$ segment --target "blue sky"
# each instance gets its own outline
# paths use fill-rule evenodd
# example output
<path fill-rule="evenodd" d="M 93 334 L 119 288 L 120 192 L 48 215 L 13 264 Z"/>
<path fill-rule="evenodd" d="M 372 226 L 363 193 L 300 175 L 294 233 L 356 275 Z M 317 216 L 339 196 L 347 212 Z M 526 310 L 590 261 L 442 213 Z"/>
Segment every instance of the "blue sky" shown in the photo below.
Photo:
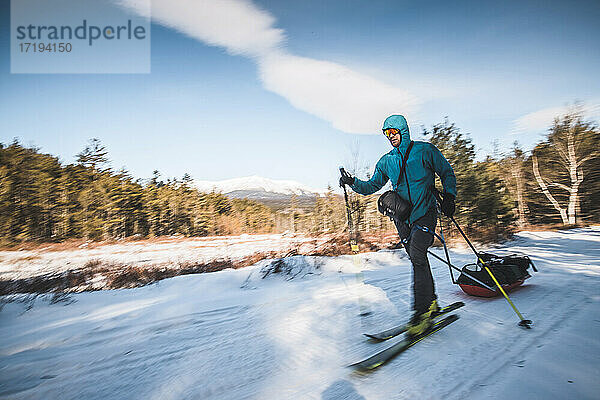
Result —
<path fill-rule="evenodd" d="M 9 1 L 0 1 L 0 142 L 7 144 L 17 137 L 25 145 L 34 145 L 70 164 L 92 136 L 98 138 L 106 145 L 114 168 L 126 167 L 135 177 L 148 178 L 156 168 L 166 177 L 181 177 L 185 172 L 200 180 L 218 180 L 251 175 L 295 180 L 318 189 L 337 182 L 337 166 L 350 164 L 352 150 L 359 149 L 360 165 L 371 170 L 380 156 L 391 148 L 378 128 L 389 113 L 407 114 L 414 138 L 419 139 L 421 129 L 448 118 L 472 138 L 481 158 L 492 151 L 492 141 L 497 141 L 502 151 L 517 139 L 528 149 L 541 139 L 553 117 L 575 100 L 584 101 L 591 118 L 600 117 L 600 53 L 598 49 L 600 2 L 557 2 L 525 1 L 511 2 L 293 1 L 152 1 L 151 74 L 11 74 L 9 54 Z"/>

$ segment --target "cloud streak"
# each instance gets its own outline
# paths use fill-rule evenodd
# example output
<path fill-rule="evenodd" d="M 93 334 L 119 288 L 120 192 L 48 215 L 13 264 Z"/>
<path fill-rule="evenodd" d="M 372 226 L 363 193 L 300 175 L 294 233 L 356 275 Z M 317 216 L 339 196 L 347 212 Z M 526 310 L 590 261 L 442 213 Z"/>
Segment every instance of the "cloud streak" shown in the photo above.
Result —
<path fill-rule="evenodd" d="M 563 106 L 547 108 L 527 114 L 513 121 L 513 125 L 512 134 L 520 134 L 528 132 L 534 132 L 545 131 L 551 127 L 555 118 L 560 117 L 571 111 L 573 107 L 568 105 Z M 600 117 L 600 101 L 599 100 L 591 101 L 587 104 L 582 105 L 583 116 L 589 118 L 596 118 Z"/>
<path fill-rule="evenodd" d="M 209 45 L 222 47 L 231 54 L 252 58 L 257 64 L 260 78 L 265 88 L 283 97 L 294 107 L 330 122 L 333 127 L 347 133 L 364 134 L 378 133 L 383 119 L 393 113 L 401 113 L 412 119 L 422 101 L 408 92 L 336 63 L 299 56 L 289 53 L 285 47 L 285 32 L 275 27 L 275 18 L 269 13 L 247 0 L 152 0 L 152 21 L 171 28 Z M 117 0 L 117 4 L 149 18 L 148 11 L 139 0 Z"/>
<path fill-rule="evenodd" d="M 254 57 L 261 57 L 277 49 L 284 44 L 285 38 L 284 32 L 280 29 L 274 28 L 275 19 L 269 14 L 248 1 L 242 0 L 151 0 L 151 14 L 152 22 L 158 23 L 212 46 L 224 47 L 230 54 Z M 116 0 L 116 4 L 146 17 L 150 17 L 150 11 L 145 5 L 147 0 Z"/>
<path fill-rule="evenodd" d="M 416 97 L 400 89 L 390 86 L 371 77 L 357 72 L 339 64 L 282 53 L 260 60 L 260 72 L 265 88 L 286 98 L 293 106 L 330 122 L 335 128 L 348 133 L 379 133 L 384 119 L 390 114 L 402 112 L 408 116 L 413 114 L 419 102 Z"/>

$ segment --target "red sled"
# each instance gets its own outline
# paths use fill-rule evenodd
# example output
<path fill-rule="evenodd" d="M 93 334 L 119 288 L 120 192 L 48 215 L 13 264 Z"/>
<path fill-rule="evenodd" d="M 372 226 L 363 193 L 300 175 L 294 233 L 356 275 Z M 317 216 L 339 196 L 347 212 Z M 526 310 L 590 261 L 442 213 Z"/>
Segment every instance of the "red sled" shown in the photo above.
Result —
<path fill-rule="evenodd" d="M 530 265 L 537 273 L 537 269 L 529 257 L 517 255 L 498 256 L 488 253 L 479 253 L 478 262 L 466 265 L 462 268 L 461 273 L 457 280 L 452 282 L 459 285 L 466 294 L 473 296 L 489 298 L 501 295 L 501 291 L 493 283 L 499 283 L 503 290 L 507 292 L 523 284 L 525 280 L 531 277 L 528 271 Z M 495 279 L 489 279 L 492 272 Z"/>
<path fill-rule="evenodd" d="M 490 298 L 491 297 L 495 297 L 501 295 L 501 291 L 497 289 L 498 290 L 493 291 L 488 289 L 484 287 L 473 285 L 463 284 L 459 284 L 462 290 L 467 294 L 473 296 Z M 521 279 L 511 284 L 505 284 L 501 285 L 504 291 L 508 292 L 517 287 L 523 284 L 525 279 Z"/>

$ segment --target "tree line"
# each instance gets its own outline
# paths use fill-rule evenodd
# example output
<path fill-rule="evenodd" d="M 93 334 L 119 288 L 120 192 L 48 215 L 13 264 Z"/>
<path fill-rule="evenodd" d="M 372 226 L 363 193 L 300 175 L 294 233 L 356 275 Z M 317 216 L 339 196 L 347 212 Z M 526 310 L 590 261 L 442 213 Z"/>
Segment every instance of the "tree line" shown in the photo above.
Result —
<path fill-rule="evenodd" d="M 515 140 L 509 153 L 488 155 L 483 161 L 475 161 L 474 147 L 468 138 L 464 137 L 456 126 L 446 121 L 424 132 L 448 159 L 455 170 L 459 195 L 457 199 L 457 218 L 471 230 L 490 234 L 493 238 L 511 232 L 515 227 L 522 228 L 534 225 L 552 225 L 569 226 L 587 224 L 600 221 L 600 206 L 597 201 L 600 194 L 600 130 L 595 122 L 586 120 L 580 108 L 576 106 L 564 115 L 557 117 L 543 139 L 527 154 Z"/>
<path fill-rule="evenodd" d="M 107 152 L 98 139 L 92 139 L 73 164 L 63 165 L 57 157 L 39 152 L 38 148 L 22 146 L 17 140 L 8 145 L 0 144 L 0 240 L 5 243 L 29 241 L 61 241 L 72 238 L 97 240 L 137 237 L 142 238 L 169 235 L 198 236 L 292 231 L 315 234 L 343 231 L 347 226 L 344 200 L 331 187 L 325 196 L 316 198 L 314 205 L 300 207 L 294 197 L 286 210 L 275 210 L 255 201 L 229 198 L 219 193 L 202 193 L 193 187 L 192 178 L 186 174 L 180 179 L 162 179 L 157 170 L 150 180 L 135 179 L 125 170 L 114 171 L 109 167 Z M 510 153 L 488 155 L 485 159 L 477 161 L 475 147 L 468 136 L 447 119 L 423 131 L 424 137 L 438 147 L 451 164 L 456 174 L 458 190 L 456 219 L 471 233 L 491 239 L 509 235 L 515 228 L 543 224 L 577 225 L 600 222 L 600 132 L 596 123 L 585 119 L 580 110 L 575 109 L 554 121 L 545 138 L 528 154 L 515 142 Z M 377 212 L 377 195 L 361 196 L 350 194 L 350 206 L 360 231 L 393 231 L 393 224 Z"/>
<path fill-rule="evenodd" d="M 94 240 L 171 235 L 198 236 L 272 232 L 274 225 L 273 217 L 269 208 L 261 204 L 243 199 L 231 199 L 219 193 L 202 193 L 192 187 L 192 178 L 187 174 L 181 179 L 162 180 L 157 170 L 148 182 L 133 178 L 126 170 L 114 171 L 106 167 L 108 163 L 106 150 L 97 139 L 92 139 L 90 143 L 77 157 L 77 163 L 63 166 L 55 156 L 40 153 L 37 148 L 28 148 L 15 141 L 7 146 L 0 144 L 0 238 L 6 243 L 29 241 L 61 241 L 72 238 L 82 238 Z"/>

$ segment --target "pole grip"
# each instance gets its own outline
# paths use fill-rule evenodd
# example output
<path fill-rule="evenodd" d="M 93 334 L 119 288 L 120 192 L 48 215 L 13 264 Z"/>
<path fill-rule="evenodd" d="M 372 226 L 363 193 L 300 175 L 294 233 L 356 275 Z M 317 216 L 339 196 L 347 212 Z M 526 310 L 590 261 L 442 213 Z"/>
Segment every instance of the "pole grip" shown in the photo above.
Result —
<path fill-rule="evenodd" d="M 339 170 L 342 178 L 343 177 L 346 173 L 345 169 L 341 166 L 340 165 Z M 345 192 L 345 184 L 340 184 L 340 187 L 343 187 Z"/>

